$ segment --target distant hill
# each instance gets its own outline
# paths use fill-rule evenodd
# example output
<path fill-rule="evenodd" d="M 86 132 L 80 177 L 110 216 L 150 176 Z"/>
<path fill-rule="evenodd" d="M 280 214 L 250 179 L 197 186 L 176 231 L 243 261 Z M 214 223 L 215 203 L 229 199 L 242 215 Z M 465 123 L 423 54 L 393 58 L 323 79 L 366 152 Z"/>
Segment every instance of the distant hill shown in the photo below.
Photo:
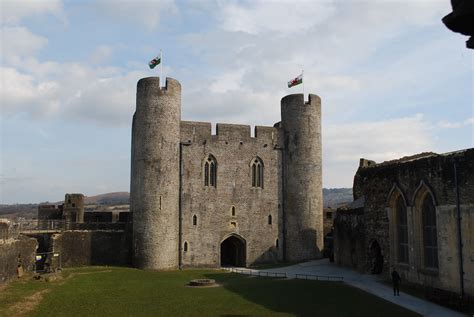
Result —
<path fill-rule="evenodd" d="M 353 197 L 352 188 L 333 188 L 329 189 L 323 188 L 323 200 L 325 208 L 329 207 L 336 208 L 344 204 L 349 203 L 353 201 Z M 85 198 L 85 203 L 88 204 L 114 205 L 117 204 L 129 204 L 129 192 L 113 192 Z"/>
<path fill-rule="evenodd" d="M 0 206 L 0 218 L 4 218 L 11 219 L 19 217 L 29 218 L 33 218 L 37 216 L 37 208 L 38 204 L 13 204 L 11 205 L 3 204 L 1 205 Z"/>
<path fill-rule="evenodd" d="M 342 205 L 347 204 L 353 201 L 353 195 L 352 188 L 331 188 L 329 189 L 323 188 L 323 207 L 326 208 L 330 207 L 333 208 L 337 208 Z"/>
<path fill-rule="evenodd" d="M 124 204 L 128 204 L 129 202 L 129 193 L 127 192 L 113 192 L 111 193 L 107 193 L 94 196 L 86 196 L 85 199 L 85 204 L 94 204 L 107 205 Z"/>
<path fill-rule="evenodd" d="M 352 188 L 331 188 L 329 189 L 323 188 L 323 204 L 324 208 L 336 208 L 342 205 L 347 204 L 353 201 Z M 19 217 L 34 218 L 37 216 L 37 212 L 38 204 L 16 204 L 6 205 L 0 205 L 0 218 L 10 218 L 10 219 Z M 85 205 L 124 205 L 129 204 L 129 192 L 113 192 L 93 196 L 85 197 Z M 60 201 L 52 204 L 62 204 L 64 201 Z"/>

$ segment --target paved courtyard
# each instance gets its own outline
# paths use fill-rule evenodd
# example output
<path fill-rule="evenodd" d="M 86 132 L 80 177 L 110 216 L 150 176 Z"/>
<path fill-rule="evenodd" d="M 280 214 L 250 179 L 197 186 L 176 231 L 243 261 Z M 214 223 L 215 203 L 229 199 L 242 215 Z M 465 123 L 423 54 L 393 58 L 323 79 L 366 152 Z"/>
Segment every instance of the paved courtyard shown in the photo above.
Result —
<path fill-rule="evenodd" d="M 340 276 L 344 278 L 344 282 L 351 286 L 356 287 L 386 300 L 425 316 L 441 317 L 448 316 L 464 316 L 463 314 L 438 305 L 434 303 L 412 296 L 403 292 L 403 283 L 401 286 L 400 296 L 393 296 L 393 292 L 392 288 L 379 282 L 377 276 L 368 274 L 361 274 L 353 270 L 330 263 L 327 258 L 321 260 L 311 261 L 298 264 L 292 266 L 269 269 L 264 269 L 260 270 L 254 269 L 245 269 L 243 270 L 256 272 L 260 271 L 271 272 L 279 272 L 286 273 L 289 278 L 295 278 L 297 274 L 306 274 L 326 276 Z"/>

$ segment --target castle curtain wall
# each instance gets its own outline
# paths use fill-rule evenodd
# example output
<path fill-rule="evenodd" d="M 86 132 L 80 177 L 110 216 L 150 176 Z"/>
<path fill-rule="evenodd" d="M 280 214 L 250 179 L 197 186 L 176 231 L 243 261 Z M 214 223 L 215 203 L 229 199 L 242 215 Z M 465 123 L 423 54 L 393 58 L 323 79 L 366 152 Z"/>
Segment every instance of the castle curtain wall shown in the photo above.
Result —
<path fill-rule="evenodd" d="M 474 295 L 474 236 L 472 229 L 474 225 L 474 149 L 440 155 L 428 153 L 379 164 L 363 160 L 354 178 L 354 199 L 365 196 L 365 204 L 363 209 L 364 237 L 366 242 L 376 240 L 381 246 L 384 263 L 383 273 L 388 276 L 391 266 L 395 266 L 404 279 L 416 283 L 460 293 L 460 261 L 458 233 L 456 188 L 453 161 L 457 160 L 457 173 L 461 214 L 462 252 L 464 275 L 464 287 L 467 294 Z M 438 259 L 438 268 L 427 267 L 425 259 L 425 238 L 422 210 L 422 202 L 428 195 L 433 201 L 436 218 L 436 231 Z M 408 245 L 408 264 L 398 262 L 397 253 L 396 215 L 393 202 L 394 187 L 402 193 L 407 205 Z M 365 264 L 366 272 L 371 265 L 367 244 L 367 260 Z M 347 260 L 339 260 L 343 265 Z M 341 240 L 338 245 L 344 245 Z M 336 238 L 343 238 L 339 234 Z"/>

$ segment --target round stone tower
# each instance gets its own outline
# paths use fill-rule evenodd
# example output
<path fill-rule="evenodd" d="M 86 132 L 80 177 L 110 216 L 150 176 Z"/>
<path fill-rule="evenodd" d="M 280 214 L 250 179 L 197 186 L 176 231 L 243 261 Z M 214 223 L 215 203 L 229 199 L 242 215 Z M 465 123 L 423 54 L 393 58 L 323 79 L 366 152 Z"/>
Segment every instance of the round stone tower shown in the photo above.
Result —
<path fill-rule="evenodd" d="M 133 215 L 133 234 L 134 266 L 145 269 L 178 269 L 179 212 L 179 159 L 181 92 L 181 84 L 176 80 L 167 77 L 165 87 L 160 87 L 159 77 L 149 77 L 139 80 L 137 87 L 136 111 L 133 118 L 132 133 L 130 208 Z"/>
<path fill-rule="evenodd" d="M 323 246 L 323 221 L 321 135 L 321 99 L 317 95 L 309 94 L 309 101 L 305 103 L 303 94 L 295 94 L 284 97 L 281 101 L 281 114 L 282 118 L 281 125 L 283 131 L 284 145 L 284 157 L 283 161 L 285 180 L 284 186 L 285 212 L 284 218 L 286 243 L 285 242 L 286 260 L 291 261 L 301 261 L 320 257 Z"/>

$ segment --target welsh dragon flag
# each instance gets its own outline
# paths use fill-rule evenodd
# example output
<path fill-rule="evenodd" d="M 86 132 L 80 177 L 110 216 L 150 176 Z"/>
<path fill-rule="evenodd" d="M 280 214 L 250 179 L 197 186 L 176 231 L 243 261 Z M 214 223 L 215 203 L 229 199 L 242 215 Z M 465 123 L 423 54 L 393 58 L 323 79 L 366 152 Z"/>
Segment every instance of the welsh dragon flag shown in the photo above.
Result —
<path fill-rule="evenodd" d="M 154 68 L 161 63 L 161 58 L 162 57 L 158 56 L 156 57 L 149 62 L 148 64 L 151 70 L 152 69 Z"/>
<path fill-rule="evenodd" d="M 293 79 L 288 82 L 288 88 L 290 88 L 297 85 L 301 84 L 303 81 L 303 74 L 300 74 L 299 76 Z"/>

